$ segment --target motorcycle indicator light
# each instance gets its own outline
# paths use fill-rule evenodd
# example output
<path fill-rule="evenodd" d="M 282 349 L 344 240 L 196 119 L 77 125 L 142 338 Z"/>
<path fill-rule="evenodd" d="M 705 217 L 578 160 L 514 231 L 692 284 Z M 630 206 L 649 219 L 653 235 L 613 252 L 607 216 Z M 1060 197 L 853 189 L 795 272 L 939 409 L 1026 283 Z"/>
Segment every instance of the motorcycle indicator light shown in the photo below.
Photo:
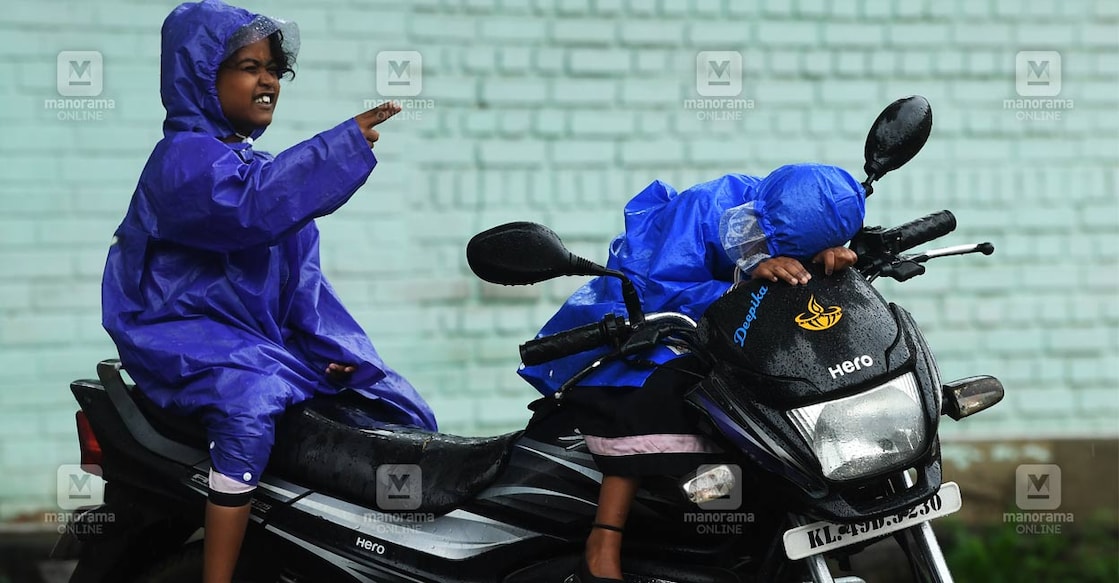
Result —
<path fill-rule="evenodd" d="M 788 415 L 792 423 L 813 452 L 820 464 L 825 478 L 836 481 L 851 480 L 869 476 L 906 463 L 920 455 L 927 443 L 926 425 L 915 375 L 911 371 L 870 390 L 848 397 L 791 410 Z"/>
<path fill-rule="evenodd" d="M 681 487 L 688 499 L 694 503 L 699 504 L 722 498 L 729 495 L 735 487 L 735 478 L 733 472 L 727 465 L 718 465 L 698 474 L 694 477 L 682 483 Z"/>

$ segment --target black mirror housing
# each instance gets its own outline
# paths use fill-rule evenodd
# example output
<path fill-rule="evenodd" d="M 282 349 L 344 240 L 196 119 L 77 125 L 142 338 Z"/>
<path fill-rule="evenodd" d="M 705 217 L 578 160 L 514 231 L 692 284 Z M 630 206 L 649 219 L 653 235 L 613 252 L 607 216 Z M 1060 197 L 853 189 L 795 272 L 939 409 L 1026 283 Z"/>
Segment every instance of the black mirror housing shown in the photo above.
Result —
<path fill-rule="evenodd" d="M 641 323 L 644 319 L 639 296 L 632 282 L 620 272 L 606 268 L 569 252 L 555 232 L 545 226 L 529 222 L 511 222 L 487 230 L 472 237 L 467 246 L 467 261 L 475 275 L 487 282 L 503 285 L 530 285 L 562 276 L 605 276 L 617 278 L 621 281 L 623 299 L 626 305 L 631 324 Z"/>
<path fill-rule="evenodd" d="M 555 232 L 545 226 L 529 222 L 512 222 L 492 228 L 474 236 L 467 245 L 467 261 L 472 271 L 480 278 L 488 282 L 503 285 L 529 285 L 566 275 L 605 275 L 609 270 L 569 252 Z"/>
<path fill-rule="evenodd" d="M 920 151 L 930 135 L 932 126 L 932 112 L 930 103 L 922 96 L 915 95 L 896 100 L 883 110 L 872 125 L 866 139 L 864 154 L 865 163 L 864 170 L 868 176 L 865 186 L 908 162 Z"/>

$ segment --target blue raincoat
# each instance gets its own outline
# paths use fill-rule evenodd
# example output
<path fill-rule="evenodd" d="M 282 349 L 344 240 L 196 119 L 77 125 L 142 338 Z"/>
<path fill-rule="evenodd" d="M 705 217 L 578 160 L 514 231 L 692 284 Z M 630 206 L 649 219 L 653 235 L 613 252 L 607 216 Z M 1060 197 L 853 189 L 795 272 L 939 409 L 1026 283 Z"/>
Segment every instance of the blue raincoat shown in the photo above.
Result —
<path fill-rule="evenodd" d="M 646 312 L 676 311 L 696 319 L 732 285 L 736 265 L 748 274 L 759 261 L 769 257 L 786 256 L 806 261 L 824 249 L 845 244 L 863 224 L 864 210 L 864 188 L 849 174 L 838 167 L 810 164 L 782 166 L 763 179 L 733 173 L 679 192 L 657 180 L 635 196 L 624 208 L 625 231 L 612 241 L 607 267 L 621 271 L 633 281 Z M 577 290 L 538 334 L 542 337 L 599 320 L 608 313 L 627 314 L 618 280 L 599 276 Z M 529 367 L 522 366 L 518 373 L 542 393 L 548 396 L 591 361 L 609 352 L 604 348 Z M 600 368 L 579 383 L 585 386 L 641 386 L 654 368 L 616 361 Z M 678 355 L 663 345 L 640 357 L 644 360 L 662 364 Z"/>
<path fill-rule="evenodd" d="M 103 324 L 118 347 L 121 360 L 138 385 L 156 404 L 179 414 L 199 416 L 207 428 L 214 470 L 254 486 L 267 462 L 273 441 L 275 418 L 289 406 L 317 394 L 341 391 L 324 376 L 329 362 L 357 366 L 347 385 L 368 397 L 381 400 L 398 414 L 392 421 L 436 429 L 433 413 L 413 387 L 381 360 L 366 334 L 343 306 L 320 270 L 318 232 L 313 220 L 339 209 L 364 183 L 377 162 L 357 123 L 352 119 L 274 156 L 252 149 L 251 142 L 226 144 L 219 139 L 234 133 L 219 104 L 215 84 L 218 67 L 227 51 L 227 40 L 261 17 L 216 1 L 180 5 L 166 19 L 162 32 L 161 95 L 167 112 L 163 139 L 156 145 L 143 170 L 126 215 L 110 248 L 103 278 Z"/>

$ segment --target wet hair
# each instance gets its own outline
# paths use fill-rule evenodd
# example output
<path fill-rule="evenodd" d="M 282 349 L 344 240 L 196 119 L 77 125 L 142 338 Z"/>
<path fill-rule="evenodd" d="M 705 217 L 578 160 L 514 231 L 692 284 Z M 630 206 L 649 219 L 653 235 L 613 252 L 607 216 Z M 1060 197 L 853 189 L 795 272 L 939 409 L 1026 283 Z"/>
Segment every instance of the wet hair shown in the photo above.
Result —
<path fill-rule="evenodd" d="M 284 49 L 284 37 L 281 31 L 277 30 L 267 37 L 272 57 L 272 62 L 278 79 L 293 79 L 295 75 L 294 67 L 295 65 L 295 54 Z M 226 60 L 221 63 L 220 67 L 225 68 L 232 67 L 231 58 L 232 60 L 234 52 Z"/>
<path fill-rule="evenodd" d="M 294 54 L 285 50 L 283 46 L 283 32 L 278 30 L 268 36 L 271 51 L 277 71 L 277 77 L 280 79 L 294 79 L 295 74 L 294 67 L 296 63 L 296 58 Z"/>

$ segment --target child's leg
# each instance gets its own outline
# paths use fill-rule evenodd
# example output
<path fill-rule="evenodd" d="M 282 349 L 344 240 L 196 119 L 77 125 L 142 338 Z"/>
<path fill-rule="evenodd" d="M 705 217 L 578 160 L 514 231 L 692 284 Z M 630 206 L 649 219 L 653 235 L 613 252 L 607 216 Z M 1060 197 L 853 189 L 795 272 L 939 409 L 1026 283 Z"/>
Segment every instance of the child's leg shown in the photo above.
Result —
<path fill-rule="evenodd" d="M 230 583 L 235 569 L 251 509 L 251 499 L 255 486 L 245 484 L 211 469 L 209 477 L 210 492 L 205 511 L 203 564 L 203 583 Z"/>
<path fill-rule="evenodd" d="M 222 395 L 229 395 L 231 385 L 243 387 L 239 398 L 231 397 L 209 409 L 203 419 L 207 429 L 211 467 L 209 478 L 209 497 L 206 509 L 204 551 L 204 583 L 229 583 L 233 575 L 250 515 L 252 495 L 267 464 L 275 438 L 275 421 L 293 399 L 294 389 L 281 381 L 254 373 L 239 372 L 222 377 Z"/>
<path fill-rule="evenodd" d="M 251 505 L 247 503 L 240 506 L 223 506 L 208 500 L 206 507 L 203 573 L 203 583 L 231 583 L 250 512 Z"/>
<path fill-rule="evenodd" d="M 687 356 L 660 368 L 639 388 L 576 387 L 565 395 L 564 402 L 573 408 L 576 423 L 596 464 L 604 476 L 594 523 L 620 529 L 625 526 L 632 502 L 640 483 L 640 475 L 680 475 L 693 471 L 715 449 L 705 436 L 698 434 L 695 419 L 684 404 L 681 393 L 697 381 L 699 365 Z M 621 580 L 621 556 L 622 532 L 607 528 L 593 527 L 586 542 L 585 556 L 588 574 L 598 578 Z"/>
<path fill-rule="evenodd" d="M 600 491 L 595 520 L 595 524 L 623 528 L 626 522 L 631 504 L 640 483 L 639 478 L 624 476 L 604 476 Z M 598 577 L 622 579 L 621 560 L 622 532 L 599 527 L 593 527 L 585 545 L 585 556 L 590 574 Z"/>

